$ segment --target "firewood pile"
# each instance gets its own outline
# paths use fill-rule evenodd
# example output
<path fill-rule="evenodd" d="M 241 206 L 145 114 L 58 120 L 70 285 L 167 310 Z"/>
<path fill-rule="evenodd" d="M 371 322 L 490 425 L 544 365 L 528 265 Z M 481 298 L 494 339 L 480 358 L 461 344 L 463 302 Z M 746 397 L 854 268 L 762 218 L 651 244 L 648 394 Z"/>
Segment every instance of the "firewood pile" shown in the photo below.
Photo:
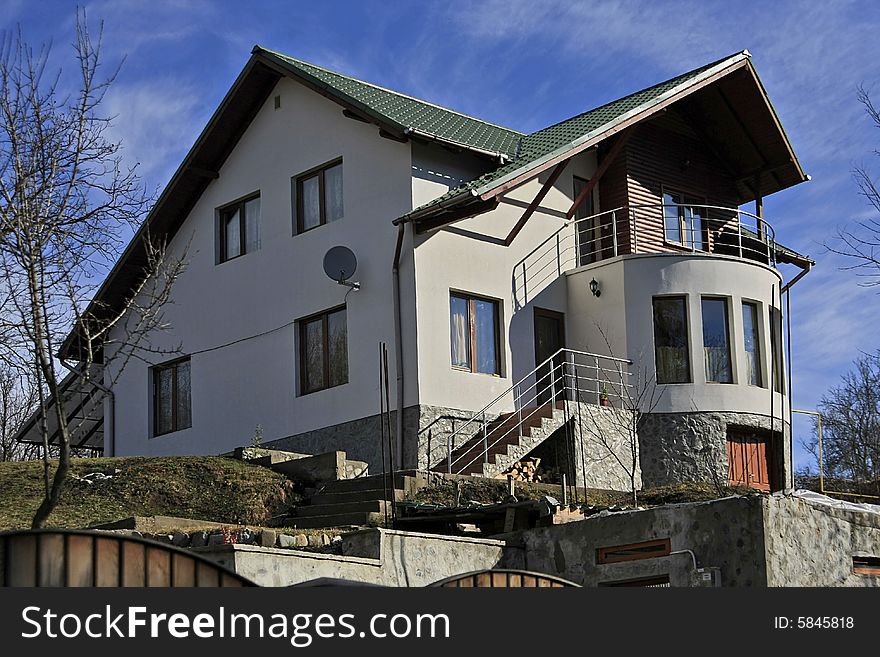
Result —
<path fill-rule="evenodd" d="M 514 481 L 531 482 L 542 482 L 542 476 L 539 472 L 540 458 L 535 457 L 522 459 L 513 464 L 507 471 L 496 476 L 497 479 L 506 479 L 510 476 Z"/>

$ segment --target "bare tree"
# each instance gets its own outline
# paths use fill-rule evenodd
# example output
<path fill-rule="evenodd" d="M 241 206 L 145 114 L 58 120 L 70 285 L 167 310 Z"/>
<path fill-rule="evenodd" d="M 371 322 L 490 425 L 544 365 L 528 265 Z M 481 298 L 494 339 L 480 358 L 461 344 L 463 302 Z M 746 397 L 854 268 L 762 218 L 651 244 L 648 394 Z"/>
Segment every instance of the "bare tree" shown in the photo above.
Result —
<path fill-rule="evenodd" d="M 663 390 L 657 386 L 655 378 L 647 366 L 637 368 L 633 371 L 625 372 L 620 365 L 620 370 L 610 371 L 606 368 L 597 377 L 603 387 L 602 392 L 609 392 L 609 410 L 587 403 L 579 404 L 580 410 L 588 416 L 589 422 L 578 421 L 582 440 L 585 431 L 588 441 L 599 447 L 603 455 L 599 459 L 615 462 L 625 472 L 629 482 L 632 505 L 638 505 L 638 476 L 640 471 L 639 452 L 639 429 L 644 415 L 653 412 L 662 398 Z M 597 324 L 597 329 L 605 342 L 609 355 L 614 356 L 614 351 L 604 329 Z M 610 402 L 611 393 L 616 398 Z"/>
<path fill-rule="evenodd" d="M 837 478 L 862 483 L 871 483 L 880 480 L 880 352 L 872 355 L 866 354 L 855 360 L 851 371 L 841 376 L 840 384 L 831 388 L 822 398 L 819 405 L 822 425 L 822 464 L 826 478 Z M 818 460 L 818 436 L 814 433 L 811 439 L 803 444 Z"/>
<path fill-rule="evenodd" d="M 14 440 L 18 431 L 37 408 L 37 391 L 26 375 L 21 375 L 13 369 L 0 362 L 0 461 L 11 461 L 32 460 L 40 457 L 40 452 L 36 445 L 19 444 Z"/>
<path fill-rule="evenodd" d="M 169 300 L 171 285 L 182 270 L 182 261 L 166 258 L 164 244 L 152 244 L 148 234 L 138 239 L 143 256 L 143 281 L 119 309 L 88 302 L 151 201 L 134 169 L 124 166 L 119 145 L 105 136 L 110 119 L 100 113 L 101 103 L 119 68 L 104 73 L 101 63 L 102 24 L 93 40 L 83 11 L 75 23 L 75 79 L 46 74 L 51 48 L 31 49 L 19 33 L 6 33 L 0 45 L 0 309 L 0 360 L 11 367 L 33 373 L 41 413 L 39 427 L 43 440 L 45 495 L 33 519 L 33 527 L 42 527 L 59 499 L 70 466 L 72 425 L 65 411 L 67 393 L 60 386 L 63 372 L 57 352 L 66 335 L 73 334 L 78 376 L 86 380 L 96 375 L 95 362 L 114 357 L 116 375 L 130 358 L 149 348 L 150 332 L 165 326 L 161 308 Z M 49 455 L 49 413 L 58 436 L 58 464 L 52 477 Z M 99 388 L 107 382 L 93 381 Z"/>
<path fill-rule="evenodd" d="M 858 275 L 866 279 L 861 285 L 868 287 L 880 285 L 880 217 L 870 217 L 865 219 L 855 221 L 852 225 L 839 228 L 835 238 L 825 244 L 829 251 L 849 258 L 853 264 L 843 269 L 853 270 Z M 865 166 L 854 167 L 852 174 L 861 194 L 880 215 L 880 190 L 870 172 Z M 880 110 L 874 105 L 868 91 L 860 85 L 857 96 L 874 126 L 880 129 Z M 874 150 L 875 155 L 880 155 L 880 150 Z"/>

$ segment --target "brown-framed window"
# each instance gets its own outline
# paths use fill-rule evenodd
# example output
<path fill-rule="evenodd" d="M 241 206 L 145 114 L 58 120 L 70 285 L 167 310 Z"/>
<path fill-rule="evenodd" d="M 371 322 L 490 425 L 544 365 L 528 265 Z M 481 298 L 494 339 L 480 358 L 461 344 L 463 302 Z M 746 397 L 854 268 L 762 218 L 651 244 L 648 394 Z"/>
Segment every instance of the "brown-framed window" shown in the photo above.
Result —
<path fill-rule="evenodd" d="M 669 555 L 671 551 L 670 538 L 665 538 L 630 544 L 597 548 L 596 564 L 606 564 L 665 556 Z"/>
<path fill-rule="evenodd" d="M 729 316 L 727 299 L 716 297 L 702 297 L 701 302 L 701 313 L 703 340 L 704 364 L 706 381 L 716 383 L 732 383 L 733 379 L 731 357 Z"/>
<path fill-rule="evenodd" d="M 340 307 L 314 315 L 299 321 L 300 372 L 300 386 L 301 394 L 306 394 L 348 383 L 347 337 L 346 308 Z"/>
<path fill-rule="evenodd" d="M 622 580 L 617 580 L 597 583 L 599 587 L 635 587 L 658 588 L 670 588 L 671 586 L 668 573 L 660 576 Z"/>
<path fill-rule="evenodd" d="M 689 356 L 687 305 L 686 296 L 669 296 L 667 297 L 654 297 L 653 304 L 656 380 L 658 384 L 681 383 L 691 383 Z"/>
<path fill-rule="evenodd" d="M 852 556 L 853 569 L 853 573 L 861 575 L 868 575 L 878 577 L 880 577 L 880 557 L 874 556 Z"/>
<path fill-rule="evenodd" d="M 294 177 L 294 183 L 296 202 L 296 230 L 298 234 L 339 219 L 344 216 L 343 191 L 343 175 L 342 160 L 338 159 Z"/>
<path fill-rule="evenodd" d="M 257 250 L 260 246 L 260 223 L 261 207 L 260 194 L 256 193 L 218 209 L 219 253 L 218 262 L 224 262 Z"/>
<path fill-rule="evenodd" d="M 190 359 L 188 357 L 152 367 L 153 391 L 153 435 L 158 436 L 191 427 L 192 423 L 191 398 L 191 374 Z"/>
<path fill-rule="evenodd" d="M 500 356 L 499 307 L 498 301 L 456 292 L 451 292 L 450 297 L 450 326 L 451 360 L 453 368 L 478 373 L 500 375 Z"/>
<path fill-rule="evenodd" d="M 762 358 L 762 350 L 760 340 L 759 322 L 761 316 L 758 309 L 758 304 L 754 302 L 742 301 L 744 337 L 744 347 L 746 358 L 746 367 L 745 380 L 750 385 L 763 387 Z"/>
<path fill-rule="evenodd" d="M 699 206 L 706 206 L 706 200 L 676 191 L 664 189 L 662 193 L 664 228 L 664 238 L 666 242 L 696 250 L 708 250 L 708 231 L 704 216 L 707 209 Z"/>

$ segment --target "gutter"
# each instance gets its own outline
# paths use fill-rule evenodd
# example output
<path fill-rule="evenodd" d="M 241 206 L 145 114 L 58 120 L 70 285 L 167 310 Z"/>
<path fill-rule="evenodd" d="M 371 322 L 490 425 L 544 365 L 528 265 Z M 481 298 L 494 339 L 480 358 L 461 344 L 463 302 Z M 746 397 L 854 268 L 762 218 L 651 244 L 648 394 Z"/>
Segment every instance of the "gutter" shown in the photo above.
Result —
<path fill-rule="evenodd" d="M 69 371 L 81 380 L 94 386 L 106 394 L 109 400 L 110 406 L 109 418 L 105 417 L 104 428 L 104 434 L 105 444 L 110 448 L 104 450 L 104 456 L 115 456 L 115 395 L 111 389 L 85 375 L 80 371 L 68 364 L 64 359 L 59 356 L 59 361 L 63 367 Z M 61 400 L 56 400 L 56 404 L 61 403 Z"/>
<path fill-rule="evenodd" d="M 397 238 L 392 267 L 393 291 L 393 298 L 396 380 L 397 407 L 396 412 L 396 447 L 398 462 L 403 468 L 403 420 L 404 398 L 404 381 L 402 335 L 402 320 L 400 278 L 399 268 L 406 221 L 394 221 L 398 227 Z"/>
<path fill-rule="evenodd" d="M 794 286 L 798 281 L 811 271 L 813 264 L 811 261 L 806 261 L 806 266 L 802 268 L 802 271 L 796 275 L 793 279 L 782 287 L 780 294 L 788 292 L 790 288 Z"/>

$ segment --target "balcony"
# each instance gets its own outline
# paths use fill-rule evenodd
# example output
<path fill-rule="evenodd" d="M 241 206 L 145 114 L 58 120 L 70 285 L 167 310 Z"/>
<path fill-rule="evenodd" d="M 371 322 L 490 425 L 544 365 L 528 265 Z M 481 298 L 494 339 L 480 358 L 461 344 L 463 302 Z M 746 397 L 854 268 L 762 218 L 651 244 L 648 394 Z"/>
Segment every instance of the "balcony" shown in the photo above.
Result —
<path fill-rule="evenodd" d="M 521 307 L 564 272 L 622 255 L 666 253 L 670 254 L 719 255 L 755 262 L 776 268 L 779 253 L 787 250 L 777 244 L 773 227 L 760 217 L 740 209 L 709 205 L 652 204 L 627 206 L 581 218 L 567 223 L 536 247 L 514 267 L 512 284 L 516 306 Z"/>

